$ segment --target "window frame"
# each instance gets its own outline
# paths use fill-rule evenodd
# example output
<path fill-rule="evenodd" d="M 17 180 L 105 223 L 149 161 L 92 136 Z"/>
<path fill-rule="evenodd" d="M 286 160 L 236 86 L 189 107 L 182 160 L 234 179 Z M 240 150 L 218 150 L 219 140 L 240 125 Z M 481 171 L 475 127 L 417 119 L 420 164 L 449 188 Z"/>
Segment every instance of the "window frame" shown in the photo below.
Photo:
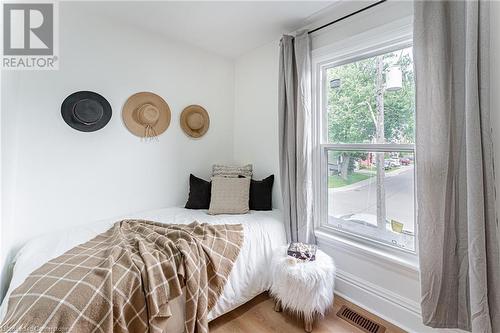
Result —
<path fill-rule="evenodd" d="M 417 161 L 415 150 L 415 144 L 401 144 L 387 143 L 383 144 L 351 143 L 346 144 L 334 143 L 328 143 L 327 123 L 327 100 L 326 96 L 328 89 L 326 71 L 331 68 L 358 61 L 385 53 L 413 46 L 413 38 L 411 32 L 405 32 L 391 38 L 366 39 L 361 47 L 345 47 L 339 53 L 332 44 L 326 52 L 322 50 L 315 55 L 313 51 L 313 97 L 314 101 L 313 108 L 313 162 L 314 190 L 315 196 L 320 200 L 315 200 L 315 228 L 317 237 L 323 237 L 328 236 L 331 240 L 338 241 L 366 250 L 390 257 L 398 258 L 415 266 L 418 261 L 418 248 L 416 186 L 416 168 L 414 168 L 414 217 L 415 251 L 399 248 L 378 240 L 362 235 L 336 228 L 328 224 L 328 175 L 327 164 L 329 151 L 347 150 L 353 151 L 388 152 L 394 151 L 401 152 L 410 152 L 415 155 L 415 165 Z M 356 44 L 361 41 L 356 37 Z"/>

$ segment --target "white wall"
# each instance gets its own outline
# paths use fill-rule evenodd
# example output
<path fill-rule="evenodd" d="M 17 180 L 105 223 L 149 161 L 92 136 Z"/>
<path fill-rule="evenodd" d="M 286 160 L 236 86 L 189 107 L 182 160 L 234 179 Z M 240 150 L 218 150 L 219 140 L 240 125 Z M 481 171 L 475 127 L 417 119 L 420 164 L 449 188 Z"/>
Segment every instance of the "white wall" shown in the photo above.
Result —
<path fill-rule="evenodd" d="M 213 162 L 232 162 L 233 142 L 234 75 L 233 62 L 189 46 L 170 42 L 161 37 L 94 16 L 93 11 L 98 11 L 98 2 L 82 3 L 60 2 L 60 71 L 15 71 L 2 73 L 2 194 L 4 212 L 2 218 L 2 261 L 28 238 L 49 231 L 117 215 L 154 208 L 184 204 L 187 197 L 189 172 L 208 178 Z M 139 91 L 152 91 L 163 97 L 172 109 L 171 127 L 159 137 L 159 142 L 147 143 L 129 133 L 122 123 L 121 109 L 128 96 Z M 78 90 L 93 90 L 105 96 L 113 108 L 113 116 L 106 127 L 94 133 L 78 132 L 68 126 L 60 116 L 60 106 L 65 97 Z M 180 130 L 179 119 L 181 110 L 189 104 L 202 104 L 211 116 L 210 129 L 201 140 L 190 139 Z"/>
<path fill-rule="evenodd" d="M 273 190 L 273 206 L 281 209 L 282 205 L 279 176 L 279 158 L 278 117 L 277 111 L 278 107 L 278 67 L 279 41 L 274 41 L 247 54 L 237 59 L 235 63 L 235 103 L 234 126 L 234 156 L 235 162 L 240 164 L 249 163 L 254 163 L 255 178 L 260 179 L 272 174 L 276 175 Z"/>

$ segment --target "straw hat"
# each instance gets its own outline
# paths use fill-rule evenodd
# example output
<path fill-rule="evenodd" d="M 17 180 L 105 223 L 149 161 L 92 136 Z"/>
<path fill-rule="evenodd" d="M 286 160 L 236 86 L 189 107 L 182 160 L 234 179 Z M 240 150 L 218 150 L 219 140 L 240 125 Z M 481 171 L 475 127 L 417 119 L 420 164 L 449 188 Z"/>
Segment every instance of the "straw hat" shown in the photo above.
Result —
<path fill-rule="evenodd" d="M 108 101 L 102 96 L 94 92 L 88 91 L 78 91 L 68 96 L 63 102 L 61 106 L 61 115 L 65 122 L 71 127 L 79 131 L 86 132 L 91 132 L 96 131 L 104 127 L 109 121 L 112 115 L 112 110 Z"/>
<path fill-rule="evenodd" d="M 167 103 L 159 96 L 150 92 L 139 92 L 129 97 L 124 106 L 122 112 L 122 116 L 124 123 L 130 132 L 139 137 L 152 138 L 156 137 L 164 132 L 169 126 L 171 118 L 171 112 Z"/>
<path fill-rule="evenodd" d="M 181 127 L 186 134 L 191 137 L 196 138 L 202 137 L 209 129 L 210 121 L 208 113 L 204 108 L 198 105 L 190 105 L 183 110 L 181 114 L 180 121 Z"/>

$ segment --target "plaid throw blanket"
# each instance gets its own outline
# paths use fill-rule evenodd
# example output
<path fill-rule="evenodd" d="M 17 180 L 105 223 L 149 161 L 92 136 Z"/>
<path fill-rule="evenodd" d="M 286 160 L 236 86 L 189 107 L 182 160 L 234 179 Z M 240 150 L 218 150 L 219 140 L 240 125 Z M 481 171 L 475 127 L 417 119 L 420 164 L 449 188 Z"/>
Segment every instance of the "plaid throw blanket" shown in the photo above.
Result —
<path fill-rule="evenodd" d="M 110 230 L 50 261 L 32 273 L 21 286 L 14 290 L 9 300 L 7 314 L 0 328 L 1 332 L 153 332 L 164 332 L 166 321 L 171 315 L 168 302 L 182 294 L 181 287 L 186 286 L 185 332 L 208 332 L 207 315 L 221 293 L 243 242 L 243 230 L 241 225 L 213 225 L 194 222 L 188 225 L 164 224 L 139 220 L 126 220 L 115 223 Z"/>

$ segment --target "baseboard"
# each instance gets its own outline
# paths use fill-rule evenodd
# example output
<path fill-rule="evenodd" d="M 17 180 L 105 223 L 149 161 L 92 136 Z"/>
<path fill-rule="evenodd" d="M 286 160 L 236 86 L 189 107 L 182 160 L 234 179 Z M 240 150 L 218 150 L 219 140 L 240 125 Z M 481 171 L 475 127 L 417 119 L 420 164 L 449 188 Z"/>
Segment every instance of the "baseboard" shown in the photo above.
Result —
<path fill-rule="evenodd" d="M 345 283 L 362 290 L 367 293 L 371 294 L 372 296 L 380 298 L 392 303 L 403 309 L 404 309 L 417 316 L 421 318 L 420 304 L 410 299 L 401 296 L 391 291 L 369 282 L 354 275 L 337 269 L 336 275 L 338 280 L 341 280 Z"/>
<path fill-rule="evenodd" d="M 420 306 L 417 302 L 401 296 L 391 291 L 376 285 L 356 276 L 337 269 L 335 287 L 335 293 L 346 300 L 363 308 L 377 316 L 395 325 L 408 332 L 415 333 L 436 333 L 440 332 L 453 333 L 463 333 L 463 331 L 457 330 L 451 330 L 433 329 L 423 325 L 421 315 Z"/>
<path fill-rule="evenodd" d="M 398 296 L 386 289 L 375 285 L 365 280 L 343 271 L 337 269 L 335 285 L 335 292 L 343 298 L 363 308 L 377 316 L 409 332 L 417 332 L 410 326 L 414 325 L 408 325 L 408 321 L 417 322 L 420 318 L 420 308 L 410 300 Z"/>

